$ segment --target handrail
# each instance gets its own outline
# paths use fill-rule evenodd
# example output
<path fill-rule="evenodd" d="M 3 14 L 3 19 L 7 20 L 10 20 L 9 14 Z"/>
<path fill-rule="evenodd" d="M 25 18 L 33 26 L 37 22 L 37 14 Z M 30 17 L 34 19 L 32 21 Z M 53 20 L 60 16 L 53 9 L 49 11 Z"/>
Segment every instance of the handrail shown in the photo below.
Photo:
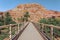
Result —
<path fill-rule="evenodd" d="M 58 26 L 51 25 L 40 23 L 36 23 L 39 24 L 41 29 L 40 28 L 40 33 L 41 31 L 43 35 L 44 34 L 47 38 L 48 37 L 49 40 L 53 40 L 54 33 L 53 29 L 54 30 L 55 27 L 56 29 L 60 30 L 60 27 Z M 44 28 L 45 26 L 45 28 L 48 27 L 50 28 L 50 37 L 49 37 L 43 32 L 45 31 Z M 33 21 L 33 23 L 34 23 L 34 22 Z"/>
<path fill-rule="evenodd" d="M 60 26 L 51 25 L 47 24 L 40 23 L 38 24 L 46 25 L 46 26 L 55 28 L 60 29 Z"/>
<path fill-rule="evenodd" d="M 18 33 L 19 33 L 19 29 L 19 25 L 20 23 L 16 24 L 10 24 L 9 27 L 9 40 L 13 40 L 11 39 L 14 38 L 17 34 Z M 16 27 L 15 30 L 16 31 L 18 32 L 15 32 L 15 33 L 12 37 L 12 27 L 15 27 L 17 25 L 17 28 Z M 16 29 L 18 29 L 17 31 Z"/>
<path fill-rule="evenodd" d="M 14 39 L 13 40 L 17 40 L 17 38 L 19 37 L 19 35 L 21 35 L 21 34 L 24 30 L 27 27 L 28 23 L 27 23 L 25 25 L 21 27 L 22 29 L 19 29 L 19 23 L 17 24 L 4 25 L 4 26 L 0 26 L 0 29 L 4 28 L 9 27 L 9 37 L 10 37 L 10 40 Z M 55 28 L 60 30 L 60 27 L 59 26 L 49 25 L 48 24 L 38 23 L 40 25 L 40 27 L 43 27 L 41 28 L 42 30 L 40 31 L 43 34 L 43 33 L 45 34 L 46 37 L 48 37 L 50 40 L 53 40 L 53 36 L 54 36 L 54 31 L 53 31 L 55 27 Z M 17 25 L 18 28 L 18 34 L 17 34 L 12 38 L 12 34 L 11 34 L 11 31 L 12 29 L 10 28 L 15 27 L 15 25 Z M 51 37 L 49 37 L 44 33 L 44 26 L 46 26 L 49 27 L 51 30 L 50 30 Z M 39 29 L 40 30 L 40 28 Z M 34 23 L 34 22 L 33 22 Z M 17 37 L 17 38 L 16 37 Z M 15 39 L 16 38 L 16 39 Z"/>
<path fill-rule="evenodd" d="M 35 27 L 44 39 L 45 40 L 49 40 L 39 31 L 41 30 L 37 27 L 39 26 L 36 26 L 34 22 L 31 23 L 33 23 Z"/>
<path fill-rule="evenodd" d="M 11 39 L 13 40 L 17 40 L 22 33 L 25 29 L 29 23 L 28 21 L 24 26 L 14 38 Z"/>
<path fill-rule="evenodd" d="M 43 30 L 44 26 L 46 26 L 50 28 L 50 33 L 51 37 L 48 39 L 53 40 L 55 38 L 53 38 L 55 33 L 56 36 L 55 31 L 54 33 L 54 28 L 58 29 L 59 31 L 60 29 L 60 27 L 58 26 L 51 25 L 45 24 L 42 23 L 43 28 L 42 28 Z M 40 24 L 41 24 L 41 23 L 40 22 Z"/>
<path fill-rule="evenodd" d="M 1 33 L 1 29 L 6 28 L 10 27 L 9 28 L 9 30 L 7 31 L 9 31 L 8 35 L 10 35 L 9 37 L 11 38 L 11 27 L 16 27 L 14 26 L 18 24 L 8 24 L 10 25 L 6 25 L 0 26 L 0 31 Z"/>
<path fill-rule="evenodd" d="M 17 34 L 18 36 L 18 33 L 22 32 L 22 31 L 28 23 L 29 22 L 23 23 L 22 22 L 23 26 L 22 25 L 20 26 L 19 27 L 20 23 L 16 24 L 12 24 L 0 26 L 0 32 L 2 32 L 2 29 L 7 28 L 8 28 L 8 33 L 7 33 L 9 37 L 7 38 L 10 40 L 12 40 Z M 12 37 L 12 33 L 14 30 L 14 35 Z M 17 28 L 16 29 L 16 27 L 17 27 Z"/>
<path fill-rule="evenodd" d="M 6 25 L 0 26 L 0 29 L 5 28 L 11 25 L 9 24 L 10 25 Z M 14 25 L 18 25 L 16 24 L 11 24 L 12 28 Z"/>

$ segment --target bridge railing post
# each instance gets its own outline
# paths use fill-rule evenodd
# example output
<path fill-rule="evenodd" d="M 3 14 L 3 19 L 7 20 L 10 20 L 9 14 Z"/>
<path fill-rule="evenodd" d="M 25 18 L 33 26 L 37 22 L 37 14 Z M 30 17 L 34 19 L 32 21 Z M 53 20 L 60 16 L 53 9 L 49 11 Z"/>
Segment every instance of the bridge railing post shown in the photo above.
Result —
<path fill-rule="evenodd" d="M 17 33 L 18 28 L 17 27 L 19 26 L 15 26 L 15 36 Z M 17 24 L 16 23 L 16 25 L 17 25 Z"/>
<path fill-rule="evenodd" d="M 18 24 L 18 34 L 19 32 L 19 22 Z"/>
<path fill-rule="evenodd" d="M 44 24 L 42 24 L 42 34 L 44 30 Z"/>
<path fill-rule="evenodd" d="M 10 40 L 12 40 L 12 36 L 11 32 L 12 34 L 11 29 L 11 24 L 8 26 L 10 26 L 9 29 L 9 36 Z"/>
<path fill-rule="evenodd" d="M 51 36 L 51 40 L 53 40 L 53 27 L 51 25 L 50 29 L 51 28 L 50 32 Z"/>

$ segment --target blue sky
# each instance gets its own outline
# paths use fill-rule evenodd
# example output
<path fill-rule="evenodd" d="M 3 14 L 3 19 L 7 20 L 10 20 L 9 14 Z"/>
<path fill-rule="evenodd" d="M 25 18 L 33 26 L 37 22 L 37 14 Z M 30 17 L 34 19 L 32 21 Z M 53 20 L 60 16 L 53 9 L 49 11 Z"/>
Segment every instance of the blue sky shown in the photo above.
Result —
<path fill-rule="evenodd" d="M 60 0 L 0 0 L 0 11 L 6 11 L 14 8 L 18 5 L 21 4 L 32 3 L 36 3 L 40 4 L 45 7 L 45 8 L 49 10 L 53 10 L 60 11 Z"/>

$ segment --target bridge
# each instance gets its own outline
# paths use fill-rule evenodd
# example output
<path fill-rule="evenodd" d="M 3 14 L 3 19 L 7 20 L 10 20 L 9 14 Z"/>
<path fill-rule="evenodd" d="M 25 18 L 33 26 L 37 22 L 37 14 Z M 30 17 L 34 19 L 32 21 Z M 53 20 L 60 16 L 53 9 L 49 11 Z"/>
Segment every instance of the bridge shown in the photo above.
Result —
<path fill-rule="evenodd" d="M 2 27 L 0 27 L 1 28 L 8 27 L 9 29 L 9 34 L 8 32 L 9 37 L 8 40 L 60 40 L 59 34 L 58 33 L 57 36 L 58 38 L 53 37 L 56 36 L 56 35 L 53 35 L 57 33 L 54 33 L 54 28 L 58 29 L 59 31 L 60 29 L 60 27 L 57 26 L 57 27 L 53 25 L 49 25 L 41 23 L 28 22 L 24 22 L 26 23 L 20 23 L 23 25 L 20 26 L 19 22 L 18 24 L 14 24 L 6 25 Z M 47 30 L 44 28 L 49 27 L 47 29 L 49 29 L 49 30 L 48 34 L 47 31 L 44 30 Z M 15 30 L 15 31 L 14 32 L 14 30 Z M 12 31 L 13 31 L 13 32 L 12 33 Z"/>
<path fill-rule="evenodd" d="M 21 35 L 22 36 L 19 36 L 18 40 L 44 40 L 40 33 L 39 33 L 32 23 L 29 23 Z"/>

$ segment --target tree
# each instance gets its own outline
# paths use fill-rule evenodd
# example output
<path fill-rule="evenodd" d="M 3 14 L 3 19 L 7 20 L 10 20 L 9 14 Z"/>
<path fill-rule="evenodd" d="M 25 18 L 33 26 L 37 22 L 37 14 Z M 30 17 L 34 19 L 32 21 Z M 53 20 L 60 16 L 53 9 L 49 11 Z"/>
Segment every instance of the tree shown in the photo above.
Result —
<path fill-rule="evenodd" d="M 57 18 L 53 17 L 51 18 L 44 19 L 46 18 L 44 18 L 39 21 L 41 23 L 50 24 L 59 26 L 60 24 L 60 22 Z"/>
<path fill-rule="evenodd" d="M 26 12 L 25 16 L 24 14 L 24 20 L 27 21 L 28 21 L 29 16 L 30 18 L 29 12 Z"/>
<path fill-rule="evenodd" d="M 10 15 L 8 11 L 5 15 L 5 20 L 6 26 L 8 24 L 12 24 L 17 23 L 13 21 L 11 16 Z"/>
<path fill-rule="evenodd" d="M 41 23 L 47 23 L 47 20 L 44 18 L 39 21 Z"/>
<path fill-rule="evenodd" d="M 0 18 L 0 26 L 4 25 L 4 19 L 2 15 Z"/>

